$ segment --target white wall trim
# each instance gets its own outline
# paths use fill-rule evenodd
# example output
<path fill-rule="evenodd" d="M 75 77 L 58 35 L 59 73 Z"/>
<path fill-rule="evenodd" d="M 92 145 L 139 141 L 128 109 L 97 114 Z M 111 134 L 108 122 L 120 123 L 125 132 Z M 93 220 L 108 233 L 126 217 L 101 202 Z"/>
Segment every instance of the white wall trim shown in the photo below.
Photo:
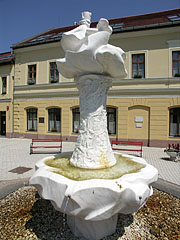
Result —
<path fill-rule="evenodd" d="M 10 93 L 9 92 L 10 80 L 10 76 L 7 76 L 6 83 L 6 94 Z"/>
<path fill-rule="evenodd" d="M 169 56 L 169 60 L 168 65 L 169 65 L 168 74 L 169 77 L 172 77 L 172 52 L 175 51 L 180 51 L 180 46 L 179 44 L 179 47 L 169 47 L 169 51 L 168 52 Z M 178 42 L 180 43 L 180 41 Z"/>
<path fill-rule="evenodd" d="M 50 60 L 49 59 L 46 63 L 46 83 L 49 84 L 49 71 L 50 67 L 49 69 Z"/>
<path fill-rule="evenodd" d="M 142 95 L 136 96 L 138 95 L 130 95 L 132 96 L 126 95 L 122 96 L 116 95 L 112 95 L 114 96 L 108 96 L 107 99 L 117 99 L 126 98 L 127 99 L 131 98 L 150 99 L 157 98 L 161 99 L 172 98 L 172 95 L 145 95 L 147 96 Z M 47 98 L 44 98 L 40 97 L 42 98 L 37 97 L 37 98 L 30 99 L 24 98 L 16 98 L 14 99 L 15 103 L 16 101 L 20 102 L 24 101 L 29 102 L 36 100 L 42 100 L 47 101 Z M 49 99 L 54 100 L 62 100 L 64 99 L 77 100 L 80 98 L 78 97 L 52 97 Z M 173 98 L 179 98 L 179 95 L 173 95 Z"/>

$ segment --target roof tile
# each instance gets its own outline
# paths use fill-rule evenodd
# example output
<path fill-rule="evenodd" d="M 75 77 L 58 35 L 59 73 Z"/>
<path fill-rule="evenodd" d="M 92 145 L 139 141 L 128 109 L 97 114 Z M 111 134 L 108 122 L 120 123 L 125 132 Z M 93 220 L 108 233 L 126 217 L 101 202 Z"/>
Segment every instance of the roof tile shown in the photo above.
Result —
<path fill-rule="evenodd" d="M 10 52 L 6 52 L 4 53 L 0 53 L 0 63 L 6 63 L 10 62 L 14 59 L 14 55 Z"/>
<path fill-rule="evenodd" d="M 120 18 L 110 19 L 109 22 L 112 27 L 113 27 L 113 31 L 114 33 L 118 31 L 132 31 L 144 29 L 144 27 L 156 27 L 165 26 L 171 24 L 173 25 L 173 18 L 171 18 L 171 16 L 175 16 L 175 18 L 179 19 L 180 15 L 180 8 L 176 9 L 164 11 L 146 14 Z M 75 26 L 70 26 L 53 29 L 47 31 L 41 34 L 35 36 L 29 39 L 13 45 L 12 48 L 26 47 L 27 46 L 50 42 L 59 41 L 61 38 L 63 32 L 66 32 L 71 30 L 75 28 L 80 25 L 73 25 Z M 92 22 L 90 27 L 96 27 L 97 23 L 98 22 Z M 176 20 L 176 24 L 180 24 L 180 21 Z"/>

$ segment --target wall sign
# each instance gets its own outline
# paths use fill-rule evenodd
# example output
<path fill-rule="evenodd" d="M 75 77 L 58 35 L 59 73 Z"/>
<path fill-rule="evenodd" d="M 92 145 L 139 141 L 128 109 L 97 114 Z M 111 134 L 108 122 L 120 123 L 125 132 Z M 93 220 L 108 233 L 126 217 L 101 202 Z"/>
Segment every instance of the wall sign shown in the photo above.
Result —
<path fill-rule="evenodd" d="M 44 123 L 44 118 L 43 117 L 39 117 L 39 123 Z"/>
<path fill-rule="evenodd" d="M 142 128 L 142 123 L 136 123 L 136 128 Z"/>
<path fill-rule="evenodd" d="M 143 122 L 143 117 L 141 116 L 135 116 L 135 122 Z"/>

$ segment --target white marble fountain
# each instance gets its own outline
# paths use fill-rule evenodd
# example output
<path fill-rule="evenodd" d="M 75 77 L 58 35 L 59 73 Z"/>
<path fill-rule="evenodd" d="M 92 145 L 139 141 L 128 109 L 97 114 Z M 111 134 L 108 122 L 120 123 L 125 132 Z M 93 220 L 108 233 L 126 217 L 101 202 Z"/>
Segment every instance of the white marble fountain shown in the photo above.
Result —
<path fill-rule="evenodd" d="M 144 159 L 123 154 L 115 153 L 112 151 L 107 130 L 106 105 L 107 93 L 112 83 L 112 79 L 120 79 L 126 77 L 126 71 L 124 65 L 124 61 L 126 56 L 122 49 L 108 44 L 112 29 L 107 20 L 102 18 L 99 21 L 96 28 L 90 28 L 91 13 L 87 12 L 83 12 L 79 26 L 72 30 L 63 34 L 61 44 L 65 52 L 65 59 L 57 59 L 57 65 L 60 73 L 67 78 L 73 78 L 79 91 L 80 105 L 80 128 L 75 148 L 73 153 L 63 153 L 58 156 L 54 156 L 43 159 L 36 164 L 36 171 L 30 180 L 30 184 L 36 186 L 40 195 L 45 199 L 51 200 L 54 207 L 59 211 L 67 214 L 67 223 L 74 235 L 92 240 L 100 239 L 115 232 L 116 228 L 118 213 L 122 213 L 126 214 L 134 212 L 144 205 L 147 199 L 152 193 L 152 183 L 156 181 L 158 176 L 158 171 L 152 166 L 146 163 Z"/>

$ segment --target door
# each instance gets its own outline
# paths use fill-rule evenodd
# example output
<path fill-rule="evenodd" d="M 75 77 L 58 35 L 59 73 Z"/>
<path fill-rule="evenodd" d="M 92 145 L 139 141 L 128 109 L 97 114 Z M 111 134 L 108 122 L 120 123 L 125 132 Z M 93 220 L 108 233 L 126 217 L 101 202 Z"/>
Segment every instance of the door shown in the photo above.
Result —
<path fill-rule="evenodd" d="M 0 114 L 0 128 L 1 126 L 0 131 L 0 135 L 6 135 L 6 112 L 5 111 L 1 111 Z"/>
<path fill-rule="evenodd" d="M 148 107 L 142 106 L 133 106 L 128 109 L 128 139 L 133 140 L 139 140 L 144 142 L 144 146 L 145 145 L 149 146 L 150 130 L 150 124 L 149 120 L 150 116 L 150 111 Z"/>

